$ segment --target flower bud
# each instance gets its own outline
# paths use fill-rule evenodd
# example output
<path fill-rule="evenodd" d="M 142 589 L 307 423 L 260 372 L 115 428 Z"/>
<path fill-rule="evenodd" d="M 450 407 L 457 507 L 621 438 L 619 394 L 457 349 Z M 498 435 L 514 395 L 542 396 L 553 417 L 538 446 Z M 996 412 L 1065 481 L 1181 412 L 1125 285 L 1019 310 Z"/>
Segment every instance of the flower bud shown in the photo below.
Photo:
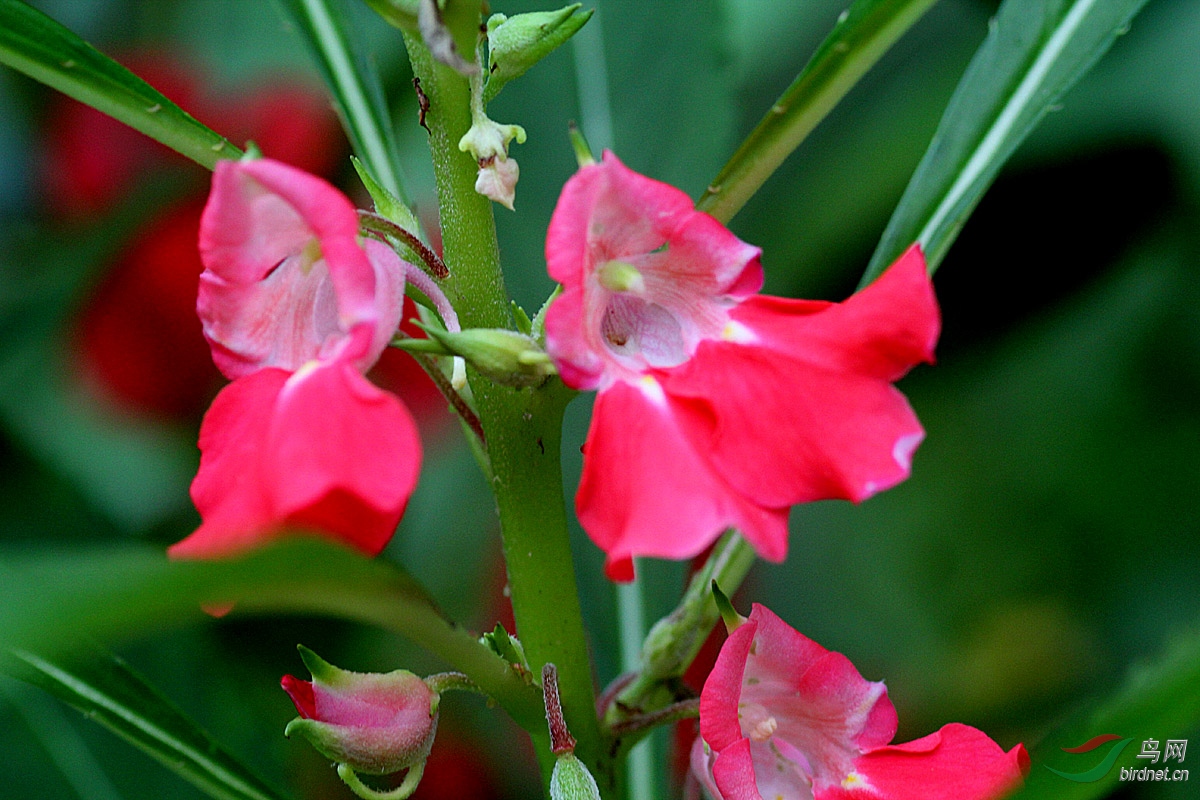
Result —
<path fill-rule="evenodd" d="M 520 125 L 500 124 L 484 116 L 473 122 L 472 126 L 460 140 L 458 147 L 460 151 L 469 153 L 480 162 L 493 158 L 507 157 L 509 143 L 515 138 L 519 145 L 526 141 L 526 132 Z"/>
<path fill-rule="evenodd" d="M 596 781 L 583 763 L 572 753 L 564 753 L 557 756 L 550 783 L 550 793 L 552 800 L 600 800 L 600 795 Z"/>
<path fill-rule="evenodd" d="M 456 333 L 430 328 L 426 329 L 431 337 L 453 354 L 460 356 L 473 365 L 479 372 L 497 383 L 521 387 L 539 385 L 556 372 L 549 358 L 531 337 L 517 332 L 504 329 L 469 329 Z"/>
<path fill-rule="evenodd" d="M 526 132 L 520 125 L 507 125 L 494 122 L 480 112 L 466 134 L 461 138 L 458 146 L 460 150 L 471 154 L 478 161 L 479 171 L 475 188 L 476 192 L 512 210 L 515 196 L 515 187 L 520 174 L 516 160 L 508 157 L 508 144 L 515 138 L 519 145 L 526 140 Z"/>
<path fill-rule="evenodd" d="M 593 10 L 577 13 L 582 5 L 577 3 L 556 11 L 519 14 L 512 17 L 496 14 L 490 17 L 487 24 L 489 52 L 489 74 L 484 96 L 485 103 L 494 98 L 505 84 L 523 74 L 536 63 L 565 42 L 581 28 L 591 17 Z"/>
<path fill-rule="evenodd" d="M 510 210 L 514 210 L 515 187 L 519 177 L 519 166 L 516 160 L 499 156 L 481 162 L 475 185 L 476 192 L 502 205 Z"/>
<path fill-rule="evenodd" d="M 422 766 L 432 747 L 437 725 L 439 696 L 419 677 L 403 669 L 384 674 L 350 672 L 329 664 L 301 645 L 299 651 L 313 678 L 311 682 L 299 680 L 288 674 L 282 680 L 282 687 L 290 696 L 300 715 L 286 726 L 285 737 L 299 732 L 324 756 L 355 771 L 379 775 Z"/>

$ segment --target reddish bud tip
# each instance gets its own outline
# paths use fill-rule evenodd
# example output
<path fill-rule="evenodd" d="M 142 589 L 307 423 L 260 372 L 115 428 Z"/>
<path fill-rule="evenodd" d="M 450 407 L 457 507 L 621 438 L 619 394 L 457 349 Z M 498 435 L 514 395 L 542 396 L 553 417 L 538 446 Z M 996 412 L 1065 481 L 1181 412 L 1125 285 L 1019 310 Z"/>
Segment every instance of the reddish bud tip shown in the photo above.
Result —
<path fill-rule="evenodd" d="M 556 755 L 574 752 L 576 742 L 568 730 L 562 711 L 557 682 L 557 670 L 553 664 L 548 663 L 543 666 L 542 677 L 542 683 L 547 719 L 551 740 L 552 752 Z"/>
<path fill-rule="evenodd" d="M 305 719 L 311 719 L 316 716 L 315 707 L 315 702 L 312 683 L 298 679 L 289 674 L 284 676 L 281 680 L 281 686 L 293 702 L 300 716 Z"/>

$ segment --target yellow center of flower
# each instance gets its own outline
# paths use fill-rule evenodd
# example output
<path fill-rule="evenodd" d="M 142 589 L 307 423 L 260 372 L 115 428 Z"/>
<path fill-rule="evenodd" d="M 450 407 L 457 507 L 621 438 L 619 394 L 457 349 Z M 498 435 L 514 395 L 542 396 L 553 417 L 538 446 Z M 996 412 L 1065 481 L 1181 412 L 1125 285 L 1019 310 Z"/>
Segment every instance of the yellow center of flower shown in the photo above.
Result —
<path fill-rule="evenodd" d="M 857 789 L 867 789 L 869 785 L 865 777 L 856 772 L 849 772 L 841 782 L 841 787 L 848 790 Z"/>
<path fill-rule="evenodd" d="M 312 238 L 306 244 L 301 252 L 299 262 L 299 267 L 302 273 L 306 276 L 310 273 L 314 264 L 322 258 L 322 253 L 320 243 L 318 239 Z"/>
<path fill-rule="evenodd" d="M 642 275 L 635 266 L 627 262 L 616 260 L 610 260 L 601 265 L 597 271 L 597 278 L 601 286 L 613 292 L 626 292 L 638 294 L 645 292 L 645 282 Z"/>
<path fill-rule="evenodd" d="M 765 742 L 773 735 L 778 726 L 776 718 L 772 716 L 768 716 L 763 719 L 758 720 L 754 726 L 748 733 L 748 738 L 757 742 Z"/>

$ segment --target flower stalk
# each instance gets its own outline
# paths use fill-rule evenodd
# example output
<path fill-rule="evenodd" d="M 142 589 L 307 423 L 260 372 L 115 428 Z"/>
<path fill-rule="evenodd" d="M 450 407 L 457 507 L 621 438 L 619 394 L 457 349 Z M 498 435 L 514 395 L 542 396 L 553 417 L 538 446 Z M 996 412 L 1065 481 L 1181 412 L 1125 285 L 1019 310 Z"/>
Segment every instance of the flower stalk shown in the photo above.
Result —
<path fill-rule="evenodd" d="M 487 444 L 492 487 L 498 501 L 510 591 L 519 633 L 533 670 L 550 661 L 559 665 L 563 710 L 578 741 L 578 756 L 604 774 L 590 668 L 568 536 L 559 453 L 562 415 L 571 393 L 554 378 L 535 390 L 495 385 L 472 370 L 469 379 Z M 444 257 L 451 274 L 444 286 L 465 328 L 516 328 L 501 271 L 491 201 L 475 192 L 478 163 L 457 146 L 472 124 L 470 87 L 466 77 L 435 61 L 417 36 L 404 34 L 414 73 L 430 101 L 426 121 L 439 199 Z M 547 788 L 554 764 L 545 727 L 531 731 Z M 459 40 L 476 34 L 466 25 L 479 23 L 447 13 L 445 19 Z"/>

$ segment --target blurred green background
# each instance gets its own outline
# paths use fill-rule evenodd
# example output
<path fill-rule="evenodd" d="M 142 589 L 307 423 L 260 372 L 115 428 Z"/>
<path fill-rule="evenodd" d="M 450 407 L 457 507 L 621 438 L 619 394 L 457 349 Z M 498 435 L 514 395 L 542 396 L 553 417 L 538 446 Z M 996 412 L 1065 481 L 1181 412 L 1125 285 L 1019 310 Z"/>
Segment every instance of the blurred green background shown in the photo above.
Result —
<path fill-rule="evenodd" d="M 862 505 L 820 503 L 795 509 L 789 560 L 755 568 L 736 602 L 763 602 L 808 636 L 849 656 L 868 679 L 886 679 L 907 741 L 956 719 L 985 729 L 1004 746 L 1033 741 L 1078 705 L 1111 692 L 1132 668 L 1197 633 L 1200 610 L 1200 5 L 1192 0 L 1151 0 L 1130 30 L 1027 141 L 966 226 L 935 279 L 945 319 L 937 366 L 919 368 L 901 384 L 928 430 L 909 482 Z M 160 548 L 188 534 L 198 521 L 187 497 L 200 412 L 220 383 L 203 369 L 137 357 L 138 336 L 175 342 L 168 299 L 119 287 L 163 222 L 161 212 L 203 199 L 205 178 L 177 157 L 151 154 L 99 207 L 75 208 L 51 187 L 82 178 L 57 157 L 86 145 L 110 156 L 126 146 L 64 110 L 61 98 L 9 70 L 0 70 L 0 557 L 134 540 Z M 607 139 L 627 165 L 698 196 L 762 113 L 794 77 L 845 6 L 844 0 L 601 1 L 580 45 L 564 47 L 500 94 L 489 115 L 526 128 L 515 214 L 496 207 L 503 256 L 513 296 L 532 313 L 550 291 L 541 244 L 559 190 L 575 167 L 565 127 L 577 118 L 596 145 Z M 852 290 L 996 5 L 980 0 L 942 0 L 863 81 L 732 222 L 733 231 L 763 249 L 770 293 L 840 300 Z M 115 645 L 134 667 L 271 781 L 301 798 L 349 796 L 317 753 L 280 735 L 294 709 L 276 684 L 284 672 L 304 672 L 293 646 L 300 641 L 351 670 L 438 670 L 442 665 L 393 636 L 327 619 L 220 620 Z M 263 99 L 262 86 L 320 86 L 302 45 L 273 3 L 226 0 L 48 0 L 34 4 L 119 60 L 175 65 L 211 128 L 236 118 L 241 137 L 301 123 Z M 452 618 L 482 630 L 507 617 L 494 506 L 472 460 L 428 396 L 412 390 L 427 433 L 427 466 L 399 533 L 385 553 L 422 579 Z M 0 678 L 0 798 L 199 798 L 195 789 L 56 700 Z M 446 701 L 433 763 L 417 798 L 538 796 L 528 754 L 499 714 L 472 699 Z M 432 180 L 400 38 L 357 3 L 349 8 L 367 29 L 396 116 L 408 193 L 425 219 L 433 219 Z M 613 589 L 601 575 L 602 554 L 576 529 L 576 557 L 600 686 L 618 673 Z M 651 619 L 671 608 L 684 581 L 683 564 L 643 563 Z M 344 141 L 316 133 L 303 151 L 327 159 L 329 176 L 353 191 Z M 581 397 L 570 409 L 563 458 L 572 495 L 589 404 Z M 152 256 L 186 288 L 199 268 L 177 254 L 184 235 Z M 1180 786 L 1128 785 L 1113 798 L 1200 797 Z M 595 80 L 602 62 L 607 77 L 612 134 L 597 115 Z M 1200 730 L 1157 730 L 1121 734 L 1196 739 Z M 546 3 L 496 1 L 493 11 L 541 10 Z M 151 390 L 194 369 L 174 394 Z"/>

